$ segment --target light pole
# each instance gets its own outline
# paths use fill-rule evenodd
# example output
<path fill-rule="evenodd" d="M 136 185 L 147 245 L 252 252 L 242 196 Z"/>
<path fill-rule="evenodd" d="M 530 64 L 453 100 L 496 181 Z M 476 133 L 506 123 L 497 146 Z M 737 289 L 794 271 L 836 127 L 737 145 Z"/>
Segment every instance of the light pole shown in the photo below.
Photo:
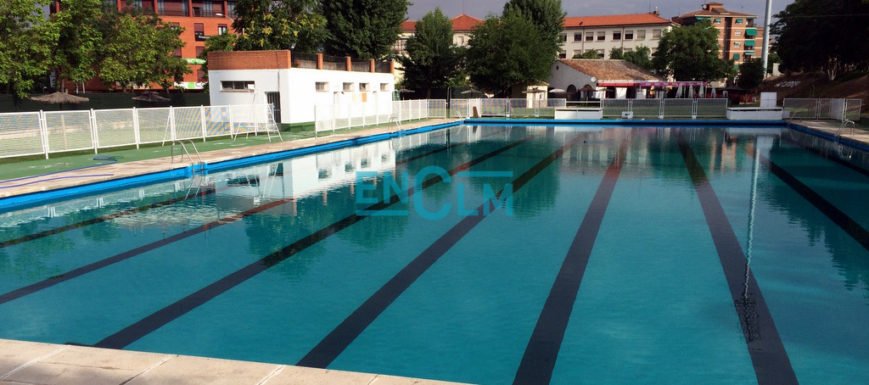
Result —
<path fill-rule="evenodd" d="M 769 54 L 769 37 L 771 29 L 770 25 L 771 23 L 772 0 L 767 0 L 763 41 L 762 52 L 762 56 L 764 78 L 767 74 Z"/>

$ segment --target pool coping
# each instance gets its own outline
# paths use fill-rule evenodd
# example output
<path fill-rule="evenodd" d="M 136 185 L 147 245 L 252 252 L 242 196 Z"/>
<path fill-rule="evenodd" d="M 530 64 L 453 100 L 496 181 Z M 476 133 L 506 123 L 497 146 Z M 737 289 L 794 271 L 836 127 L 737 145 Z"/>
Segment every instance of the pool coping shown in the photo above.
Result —
<path fill-rule="evenodd" d="M 180 383 L 191 385 L 220 383 L 262 385 L 278 385 L 310 383 L 360 385 L 449 385 L 458 383 L 405 377 L 294 366 L 171 354 L 142 352 L 0 339 L 0 384 L 85 384 L 106 383 L 135 385 L 140 384 L 163 383 L 167 384 Z"/>

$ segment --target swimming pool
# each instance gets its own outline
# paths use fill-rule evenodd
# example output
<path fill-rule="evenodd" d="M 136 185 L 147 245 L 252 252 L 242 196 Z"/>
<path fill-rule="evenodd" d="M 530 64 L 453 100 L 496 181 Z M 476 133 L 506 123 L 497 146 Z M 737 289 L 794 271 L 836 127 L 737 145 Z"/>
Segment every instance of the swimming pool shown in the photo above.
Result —
<path fill-rule="evenodd" d="M 476 383 L 788 383 L 869 383 L 869 215 L 863 202 L 869 187 L 864 154 L 826 143 L 790 129 L 566 127 L 482 125 L 456 127 L 240 169 L 0 213 L 0 338 L 207 356 Z"/>

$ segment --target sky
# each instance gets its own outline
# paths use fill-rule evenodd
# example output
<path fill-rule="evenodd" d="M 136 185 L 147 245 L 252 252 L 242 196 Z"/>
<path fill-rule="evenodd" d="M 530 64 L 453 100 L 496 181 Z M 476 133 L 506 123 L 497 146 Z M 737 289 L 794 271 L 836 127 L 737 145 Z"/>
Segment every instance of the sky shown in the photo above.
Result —
<path fill-rule="evenodd" d="M 662 17 L 669 19 L 674 16 L 699 10 L 705 0 L 562 0 L 562 7 L 568 16 L 583 16 L 638 13 L 645 13 L 657 7 Z M 450 18 L 463 13 L 479 18 L 483 18 L 491 13 L 500 14 L 507 0 L 408 0 L 414 4 L 408 8 L 408 19 L 417 20 L 436 7 L 440 7 Z M 719 0 L 727 10 L 758 15 L 758 23 L 763 26 L 766 0 Z M 793 2 L 793 0 L 773 0 L 773 15 L 784 9 L 785 6 Z"/>

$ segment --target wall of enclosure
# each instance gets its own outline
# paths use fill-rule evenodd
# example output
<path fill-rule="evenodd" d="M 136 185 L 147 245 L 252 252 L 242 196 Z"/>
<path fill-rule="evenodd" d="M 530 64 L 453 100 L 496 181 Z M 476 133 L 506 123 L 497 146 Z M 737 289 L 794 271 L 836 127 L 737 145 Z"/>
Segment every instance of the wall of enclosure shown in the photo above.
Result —
<path fill-rule="evenodd" d="M 328 105 L 315 105 L 315 130 L 319 132 L 361 127 L 374 126 L 386 123 L 446 117 L 446 100 L 407 100 L 405 101 L 394 101 L 390 104 L 376 103 L 347 103 Z"/>
<path fill-rule="evenodd" d="M 698 99 L 605 99 L 600 102 L 604 118 L 621 118 L 623 112 L 629 111 L 633 113 L 634 118 L 670 119 L 687 118 L 693 119 L 700 118 L 726 118 L 728 100 L 721 98 L 702 98 Z"/>
<path fill-rule="evenodd" d="M 829 119 L 841 121 L 845 120 L 860 121 L 862 103 L 862 99 L 826 99 L 804 98 L 787 98 L 783 100 L 783 109 L 789 113 L 791 119 L 809 119 L 814 120 Z"/>
<path fill-rule="evenodd" d="M 452 99 L 450 102 L 450 117 L 455 118 L 467 118 L 475 116 L 475 110 L 477 116 L 484 117 L 554 117 L 554 109 L 566 107 L 566 99 L 529 100 L 524 98 L 520 99 L 493 98 L 479 99 Z"/>
<path fill-rule="evenodd" d="M 44 155 L 47 159 L 51 153 L 92 150 L 96 153 L 101 149 L 156 143 L 210 138 L 245 133 L 258 133 L 278 130 L 274 121 L 272 106 L 267 104 L 248 105 L 118 109 L 75 111 L 44 111 L 0 114 L 0 158 L 21 156 Z"/>

